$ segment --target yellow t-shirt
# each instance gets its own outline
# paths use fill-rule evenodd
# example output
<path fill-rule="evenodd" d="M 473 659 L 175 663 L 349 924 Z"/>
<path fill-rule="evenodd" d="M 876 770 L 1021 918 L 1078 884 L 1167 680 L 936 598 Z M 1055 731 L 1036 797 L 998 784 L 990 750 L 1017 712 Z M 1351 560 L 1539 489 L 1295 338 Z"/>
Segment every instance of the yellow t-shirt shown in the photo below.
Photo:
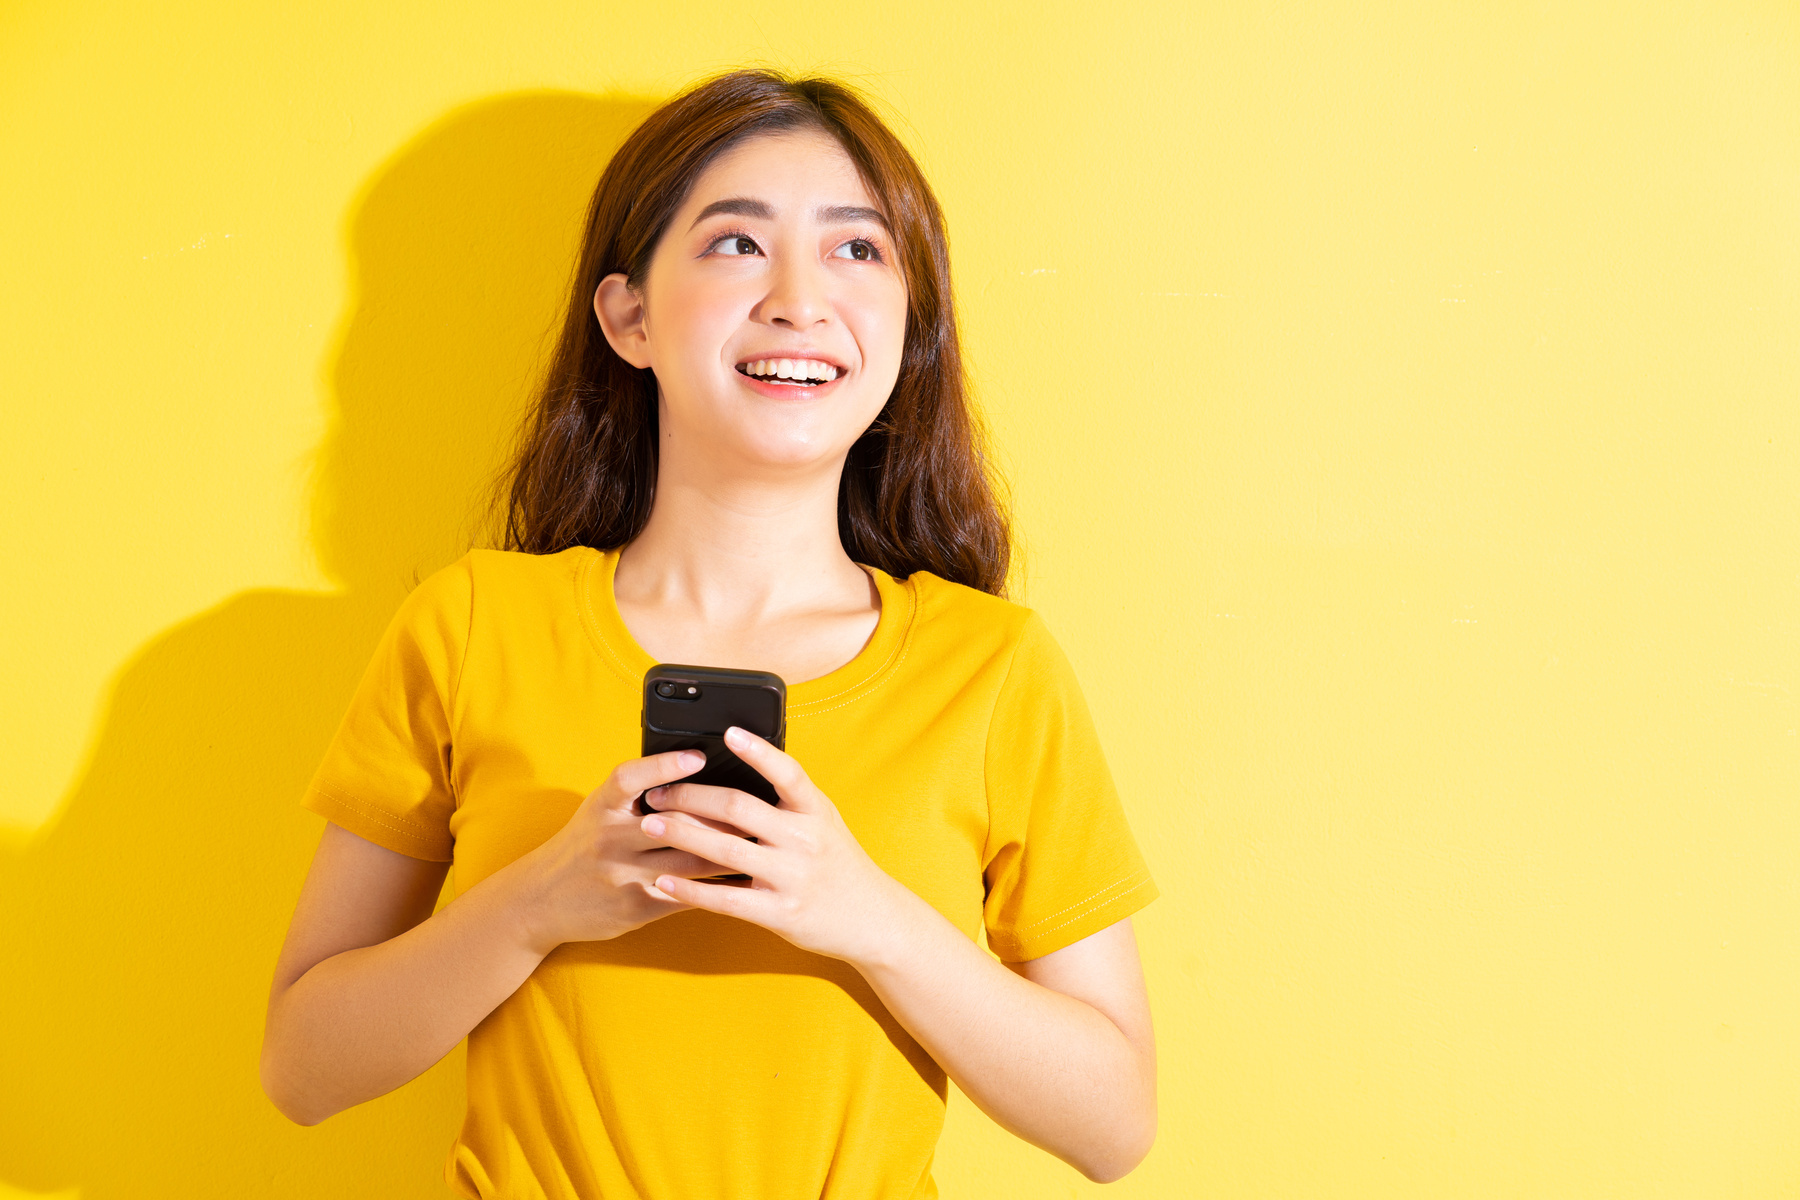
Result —
<path fill-rule="evenodd" d="M 849 965 L 800 950 L 758 926 L 701 911 L 682 911 L 612 940 L 564 944 L 468 1036 L 466 1118 L 446 1166 L 450 1184 L 465 1197 L 649 1200 L 935 1197 L 930 1168 L 945 1109 L 946 1077 Z M 878 865 L 1006 960 L 1039 958 L 1127 917 L 1155 897 L 1067 661 L 1032 611 L 922 572 L 902 581 L 872 569 L 882 607 L 876 631 L 856 658 L 826 676 L 789 687 L 787 745 Z M 612 598 L 617 554 L 578 548 L 547 556 L 477 550 L 419 585 L 393 619 L 303 803 L 373 843 L 419 858 L 452 862 L 460 893 L 549 838 L 617 764 L 640 754 L 641 677 L 654 660 L 631 639 Z"/>

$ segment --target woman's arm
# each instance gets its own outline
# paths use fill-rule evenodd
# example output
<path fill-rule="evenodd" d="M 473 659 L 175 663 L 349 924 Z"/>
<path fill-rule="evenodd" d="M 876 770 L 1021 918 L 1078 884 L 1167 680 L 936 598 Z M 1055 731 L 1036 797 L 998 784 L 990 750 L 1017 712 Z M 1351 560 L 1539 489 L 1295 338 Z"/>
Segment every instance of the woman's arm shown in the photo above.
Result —
<path fill-rule="evenodd" d="M 632 804 L 640 792 L 697 770 L 703 758 L 671 753 L 624 763 L 588 798 L 558 834 L 432 914 L 447 865 L 412 859 L 329 824 L 306 880 L 272 983 L 261 1061 L 263 1088 L 283 1114 L 307 1126 L 402 1085 L 438 1061 L 518 988 L 550 951 L 565 941 L 609 939 L 683 907 L 650 884 L 659 873 L 712 876 L 723 868 L 644 837 Z"/>
<path fill-rule="evenodd" d="M 1155 1060 L 1153 1034 L 1135 939 L 1128 918 L 1043 958 L 1003 967 L 921 900 L 926 912 L 896 921 L 881 958 L 855 964 L 898 1020 L 985 1113 L 1010 1131 L 1067 1161 L 1092 1180 L 1110 1183 L 1131 1171 L 1149 1151 L 1156 1132 Z"/>
<path fill-rule="evenodd" d="M 280 1111 L 306 1126 L 408 1082 L 448 1053 L 474 1025 L 516 989 L 541 959 L 530 952 L 504 886 L 478 888 L 431 916 L 448 864 L 422 861 L 382 847 L 329 823 L 311 865 L 277 966 L 270 997 L 261 1062 L 263 1088 Z"/>
<path fill-rule="evenodd" d="M 734 790 L 681 784 L 649 793 L 650 806 L 669 813 L 643 817 L 645 833 L 754 877 L 747 889 L 662 876 L 656 885 L 689 905 L 756 922 L 808 950 L 845 960 L 861 972 L 893 1014 L 971 1099 L 999 1123 L 1099 1181 L 1117 1180 L 1140 1162 L 1154 1139 L 1156 1119 L 1153 1038 L 1137 950 L 1129 923 L 1123 921 L 1062 950 L 1008 969 L 990 957 L 932 907 L 884 872 L 864 853 L 834 807 L 791 757 L 739 729 L 726 735 L 731 748 L 773 783 L 783 799 L 778 809 Z M 758 838 L 754 843 L 697 821 L 723 822 Z"/>

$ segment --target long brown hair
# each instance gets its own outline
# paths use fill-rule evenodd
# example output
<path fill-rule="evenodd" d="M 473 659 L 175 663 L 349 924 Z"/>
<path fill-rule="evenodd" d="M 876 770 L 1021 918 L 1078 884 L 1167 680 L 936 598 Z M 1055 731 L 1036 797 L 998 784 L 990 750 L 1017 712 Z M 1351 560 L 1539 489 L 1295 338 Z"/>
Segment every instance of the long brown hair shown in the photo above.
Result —
<path fill-rule="evenodd" d="M 750 136 L 803 129 L 827 131 L 844 148 L 887 217 L 907 287 L 908 312 L 900 371 L 887 405 L 848 453 L 839 490 L 839 533 L 849 557 L 903 578 L 920 569 L 995 595 L 1003 594 L 1010 554 L 1010 532 L 985 460 L 983 432 L 968 405 L 941 209 L 912 156 L 862 99 L 835 81 L 745 70 L 717 77 L 670 101 L 650 115 L 609 161 L 589 206 L 585 237 L 560 338 L 505 483 L 503 544 L 509 549 L 548 554 L 579 544 L 608 550 L 628 544 L 649 521 L 657 475 L 657 384 L 651 372 L 628 365 L 607 343 L 591 306 L 601 278 L 619 272 L 641 287 L 657 243 L 698 176 L 722 153 Z"/>

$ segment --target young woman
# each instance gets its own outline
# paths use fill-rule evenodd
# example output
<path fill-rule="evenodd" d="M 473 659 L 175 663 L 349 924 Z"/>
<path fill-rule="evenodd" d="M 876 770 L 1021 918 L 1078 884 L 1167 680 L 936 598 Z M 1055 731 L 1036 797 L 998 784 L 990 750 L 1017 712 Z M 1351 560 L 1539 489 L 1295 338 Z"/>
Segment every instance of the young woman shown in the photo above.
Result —
<path fill-rule="evenodd" d="M 285 1114 L 306 1125 L 401 1085 L 468 1038 L 468 1112 L 446 1172 L 465 1197 L 662 1198 L 926 1197 L 949 1077 L 1000 1124 L 1103 1181 L 1123 1176 L 1148 1152 L 1155 1126 L 1153 1037 L 1129 915 L 1154 898 L 1067 662 L 1034 614 L 1000 598 L 1009 551 L 965 402 L 941 213 L 912 158 L 866 106 L 836 84 L 741 71 L 692 90 L 653 114 L 611 161 L 594 196 L 569 318 L 511 480 L 507 551 L 476 551 L 422 583 L 397 613 L 304 802 L 329 820 L 275 973 L 262 1061 L 265 1090 Z M 702 764 L 690 751 L 639 758 L 641 677 L 657 661 L 771 670 L 789 682 L 787 752 L 738 729 L 729 744 L 780 792 L 778 807 L 733 790 L 677 782 Z M 456 899 L 432 914 L 448 863 L 455 863 Z M 746 873 L 749 886 L 703 880 Z"/>

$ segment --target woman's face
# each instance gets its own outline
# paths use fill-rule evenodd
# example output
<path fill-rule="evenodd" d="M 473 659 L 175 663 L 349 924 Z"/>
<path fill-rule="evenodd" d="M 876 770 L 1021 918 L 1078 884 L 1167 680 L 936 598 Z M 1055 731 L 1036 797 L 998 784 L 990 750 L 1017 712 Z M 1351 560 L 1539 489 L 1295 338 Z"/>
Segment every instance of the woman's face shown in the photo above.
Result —
<path fill-rule="evenodd" d="M 595 308 L 611 344 L 633 365 L 652 368 L 659 385 L 662 452 L 694 451 L 714 468 L 828 466 L 841 458 L 878 415 L 897 379 L 906 324 L 906 291 L 883 215 L 847 155 L 832 137 L 811 131 L 756 137 L 736 146 L 703 171 L 657 244 L 641 290 L 633 292 L 620 275 L 608 276 L 596 294 Z"/>

